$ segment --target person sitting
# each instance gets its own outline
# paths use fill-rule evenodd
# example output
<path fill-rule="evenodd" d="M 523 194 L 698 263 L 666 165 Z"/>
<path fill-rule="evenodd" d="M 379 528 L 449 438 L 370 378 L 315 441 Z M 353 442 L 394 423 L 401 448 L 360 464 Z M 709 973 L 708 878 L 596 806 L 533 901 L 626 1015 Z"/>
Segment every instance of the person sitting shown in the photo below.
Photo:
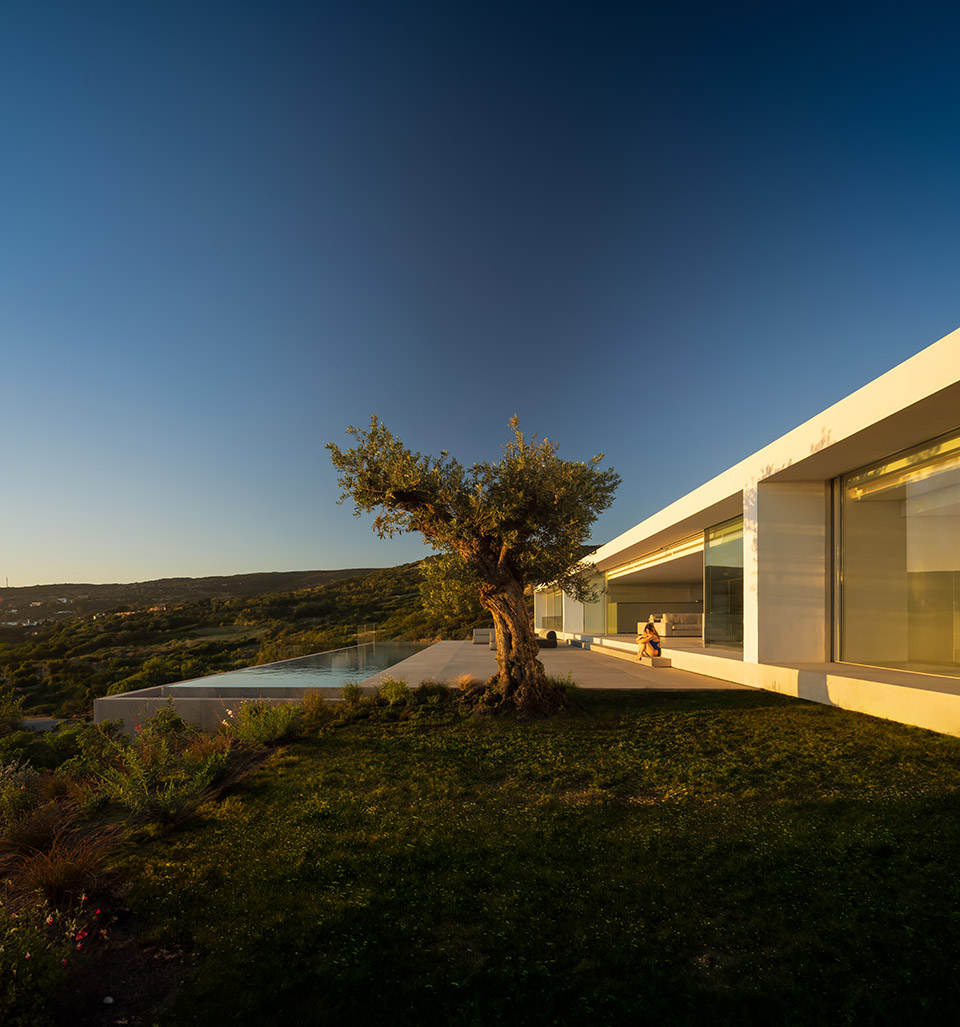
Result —
<path fill-rule="evenodd" d="M 660 637 L 652 622 L 646 625 L 643 634 L 637 637 L 638 647 L 638 662 L 643 656 L 652 657 L 659 657 L 661 654 L 661 642 Z"/>

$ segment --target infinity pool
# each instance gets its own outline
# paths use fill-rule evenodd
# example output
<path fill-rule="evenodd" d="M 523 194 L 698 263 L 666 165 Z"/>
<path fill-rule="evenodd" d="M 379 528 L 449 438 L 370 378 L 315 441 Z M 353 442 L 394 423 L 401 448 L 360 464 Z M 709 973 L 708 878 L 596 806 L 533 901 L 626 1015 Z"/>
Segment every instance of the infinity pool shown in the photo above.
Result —
<path fill-rule="evenodd" d="M 215 687 L 219 689 L 240 686 L 317 688 L 322 687 L 337 687 L 349 681 L 361 681 L 392 666 L 426 648 L 428 644 L 396 642 L 378 642 L 364 644 L 293 659 L 177 682 L 177 687 L 192 686 Z"/>

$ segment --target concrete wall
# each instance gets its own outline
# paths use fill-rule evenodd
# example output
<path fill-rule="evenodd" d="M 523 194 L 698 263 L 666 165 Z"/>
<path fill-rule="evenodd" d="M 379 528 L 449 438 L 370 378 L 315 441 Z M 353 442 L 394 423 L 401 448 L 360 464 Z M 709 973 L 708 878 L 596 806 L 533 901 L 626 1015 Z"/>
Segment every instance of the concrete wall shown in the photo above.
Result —
<path fill-rule="evenodd" d="M 179 686 L 172 684 L 94 699 L 94 722 L 119 721 L 125 734 L 132 735 L 135 729 L 171 702 L 176 711 L 187 723 L 204 730 L 216 731 L 225 719 L 230 719 L 241 702 L 253 700 L 272 705 L 276 704 L 299 703 L 307 691 L 319 693 L 327 700 L 338 700 L 343 693 L 340 687 L 307 688 L 278 686 L 266 691 L 260 686 L 232 686 L 228 689 L 214 686 Z M 366 686 L 364 692 L 375 693 L 375 688 Z"/>

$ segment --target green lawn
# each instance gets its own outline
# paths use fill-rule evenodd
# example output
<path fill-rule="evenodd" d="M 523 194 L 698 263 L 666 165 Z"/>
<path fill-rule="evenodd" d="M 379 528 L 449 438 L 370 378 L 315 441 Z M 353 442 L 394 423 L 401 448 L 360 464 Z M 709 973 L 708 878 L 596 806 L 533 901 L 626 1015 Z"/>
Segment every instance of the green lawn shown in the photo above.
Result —
<path fill-rule="evenodd" d="M 529 725 L 456 715 L 356 722 L 287 748 L 196 821 L 131 853 L 134 909 L 154 940 L 201 953 L 201 966 L 161 1025 L 278 1024 L 840 1024 L 953 1022 L 960 995 L 960 876 L 960 740 L 765 693 L 577 692 L 583 712 Z"/>

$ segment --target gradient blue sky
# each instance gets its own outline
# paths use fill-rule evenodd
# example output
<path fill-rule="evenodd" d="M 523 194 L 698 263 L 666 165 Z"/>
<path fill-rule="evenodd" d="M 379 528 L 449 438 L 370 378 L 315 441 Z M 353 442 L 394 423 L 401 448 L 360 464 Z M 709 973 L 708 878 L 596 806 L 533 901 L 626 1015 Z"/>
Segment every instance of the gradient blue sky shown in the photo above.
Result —
<path fill-rule="evenodd" d="M 626 3 L 168 2 L 6 0 L 0 7 L 0 379 L 4 430 L 0 506 L 0 584 L 125 581 L 250 571 L 392 565 L 426 554 L 419 537 L 382 542 L 343 505 L 324 445 L 376 412 L 406 443 L 427 453 L 447 448 L 465 462 L 497 456 L 512 414 L 577 460 L 602 451 L 624 479 L 616 504 L 596 525 L 595 541 L 609 539 L 960 325 L 960 14 L 952 3 Z"/>

